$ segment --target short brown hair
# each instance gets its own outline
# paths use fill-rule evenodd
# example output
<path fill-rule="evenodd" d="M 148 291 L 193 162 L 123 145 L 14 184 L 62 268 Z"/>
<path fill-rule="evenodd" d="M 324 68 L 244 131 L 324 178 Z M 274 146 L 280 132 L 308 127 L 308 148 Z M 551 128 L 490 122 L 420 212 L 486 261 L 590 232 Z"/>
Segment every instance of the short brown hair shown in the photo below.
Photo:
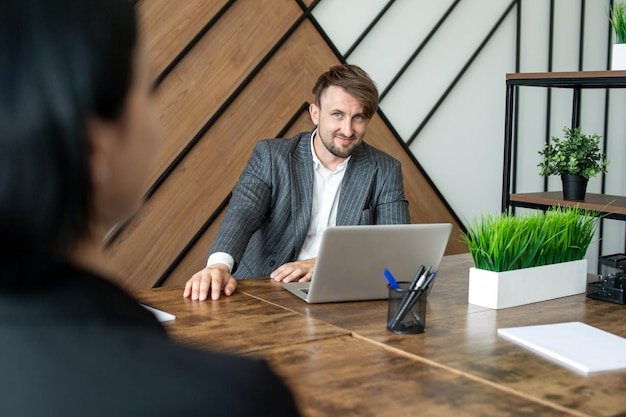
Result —
<path fill-rule="evenodd" d="M 376 85 L 365 71 L 356 65 L 344 64 L 331 67 L 328 71 L 320 75 L 312 91 L 315 95 L 316 105 L 320 107 L 320 99 L 325 90 L 331 86 L 339 86 L 356 99 L 363 107 L 363 114 L 365 118 L 370 119 L 374 114 L 378 107 L 378 91 Z"/>

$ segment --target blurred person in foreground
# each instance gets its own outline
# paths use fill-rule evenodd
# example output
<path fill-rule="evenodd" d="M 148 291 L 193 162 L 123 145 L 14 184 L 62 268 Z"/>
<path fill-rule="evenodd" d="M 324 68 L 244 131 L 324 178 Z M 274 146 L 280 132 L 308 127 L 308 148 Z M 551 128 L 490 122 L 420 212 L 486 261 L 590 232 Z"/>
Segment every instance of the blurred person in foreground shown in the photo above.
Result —
<path fill-rule="evenodd" d="M 154 316 L 107 279 L 112 276 L 101 243 L 108 229 L 129 216 L 140 206 L 159 136 L 151 110 L 151 84 L 146 56 L 139 36 L 133 2 L 125 0 L 0 0 L 0 275 L 0 416 L 294 416 L 298 414 L 289 391 L 264 361 L 210 353 L 189 348 L 172 342 Z"/>
<path fill-rule="evenodd" d="M 256 146 L 232 194 L 228 209 L 209 254 L 205 268 L 193 275 L 186 284 L 183 295 L 193 300 L 218 299 L 222 290 L 227 296 L 233 293 L 239 279 L 269 276 L 273 281 L 311 281 L 324 228 L 340 225 L 402 224 L 410 222 L 408 204 L 404 194 L 402 171 L 400 161 L 364 142 L 367 127 L 378 107 L 378 90 L 368 74 L 357 65 L 336 65 L 319 76 L 313 88 L 316 101 L 309 106 L 310 117 L 316 128 L 311 132 L 303 132 L 288 140 L 278 139 L 262 140 Z"/>

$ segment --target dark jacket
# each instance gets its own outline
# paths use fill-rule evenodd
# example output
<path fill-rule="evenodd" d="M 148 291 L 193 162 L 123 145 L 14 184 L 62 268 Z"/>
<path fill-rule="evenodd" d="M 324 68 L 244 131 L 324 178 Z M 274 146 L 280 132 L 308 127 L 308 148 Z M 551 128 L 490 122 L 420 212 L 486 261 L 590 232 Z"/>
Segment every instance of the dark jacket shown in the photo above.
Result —
<path fill-rule="evenodd" d="M 51 270 L 45 287 L 27 291 L 0 290 L 0 416 L 241 416 L 294 416 L 298 414 L 289 391 L 263 361 L 210 353 L 182 346 L 170 340 L 162 327 L 152 315 L 127 294 L 108 281 L 85 271 L 65 265 Z"/>

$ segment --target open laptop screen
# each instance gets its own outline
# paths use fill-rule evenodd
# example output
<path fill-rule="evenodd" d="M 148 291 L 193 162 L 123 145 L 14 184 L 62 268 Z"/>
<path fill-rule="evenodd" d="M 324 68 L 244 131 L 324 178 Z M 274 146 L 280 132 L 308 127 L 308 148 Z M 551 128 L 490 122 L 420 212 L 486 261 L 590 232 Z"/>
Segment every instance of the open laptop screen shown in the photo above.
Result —
<path fill-rule="evenodd" d="M 327 228 L 324 232 L 311 283 L 284 283 L 283 286 L 300 297 L 311 303 L 384 299 L 388 294 L 386 283 L 383 273 L 384 268 L 389 269 L 398 281 L 410 281 L 421 264 L 430 265 L 433 270 L 437 270 L 444 253 L 453 226 L 448 223 L 431 224 L 385 225 L 359 226 L 339 226 Z M 308 294 L 303 293 L 302 288 L 308 288 Z"/>

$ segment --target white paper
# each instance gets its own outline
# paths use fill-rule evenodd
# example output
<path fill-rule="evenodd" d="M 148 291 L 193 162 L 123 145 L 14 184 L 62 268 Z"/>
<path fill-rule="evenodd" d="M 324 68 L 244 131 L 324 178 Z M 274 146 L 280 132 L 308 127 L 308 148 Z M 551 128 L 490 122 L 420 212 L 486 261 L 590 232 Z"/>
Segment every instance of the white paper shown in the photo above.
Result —
<path fill-rule="evenodd" d="M 149 311 L 153 313 L 159 322 L 165 322 L 175 320 L 175 316 L 171 314 L 161 310 L 156 309 L 152 307 L 142 304 L 141 305 Z"/>
<path fill-rule="evenodd" d="M 619 336 L 580 322 L 566 322 L 553 324 L 507 328 L 498 329 L 498 335 L 533 351 L 543 356 L 584 374 L 615 370 L 626 369 L 626 338 Z"/>

